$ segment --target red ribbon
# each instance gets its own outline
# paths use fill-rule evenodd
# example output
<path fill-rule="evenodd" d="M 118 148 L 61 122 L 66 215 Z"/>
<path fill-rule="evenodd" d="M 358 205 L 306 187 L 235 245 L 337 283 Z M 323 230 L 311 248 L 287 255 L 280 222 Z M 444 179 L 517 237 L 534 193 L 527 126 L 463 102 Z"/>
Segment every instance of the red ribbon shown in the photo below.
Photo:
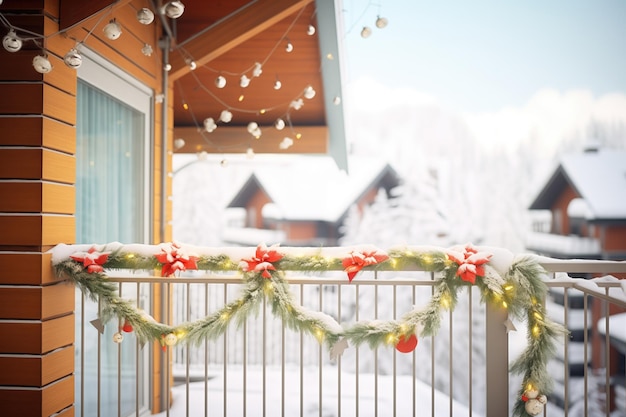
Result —
<path fill-rule="evenodd" d="M 81 262 L 86 268 L 88 273 L 103 272 L 104 270 L 102 266 L 107 260 L 110 252 L 105 252 L 101 253 L 96 251 L 95 247 L 91 247 L 87 252 L 78 252 L 71 255 L 70 254 L 70 258 L 76 261 Z"/>
<path fill-rule="evenodd" d="M 267 279 L 271 278 L 271 271 L 275 270 L 273 263 L 282 259 L 283 255 L 274 248 L 278 246 L 276 244 L 269 248 L 263 243 L 257 246 L 255 256 L 249 259 L 245 259 L 242 261 L 241 268 L 244 272 L 252 272 L 250 271 L 260 272 L 263 277 Z"/>
<path fill-rule="evenodd" d="M 160 254 L 155 255 L 156 259 L 162 264 L 162 268 L 161 275 L 164 277 L 168 277 L 173 275 L 177 271 L 193 270 L 197 269 L 197 261 L 198 257 L 185 254 L 179 251 L 180 245 L 176 243 L 171 243 L 169 247 L 165 248 L 162 247 Z"/>
<path fill-rule="evenodd" d="M 350 282 L 351 282 L 356 275 L 363 267 L 380 263 L 388 259 L 389 257 L 386 253 L 375 250 L 368 252 L 351 252 L 349 256 L 343 259 L 342 264 Z"/>

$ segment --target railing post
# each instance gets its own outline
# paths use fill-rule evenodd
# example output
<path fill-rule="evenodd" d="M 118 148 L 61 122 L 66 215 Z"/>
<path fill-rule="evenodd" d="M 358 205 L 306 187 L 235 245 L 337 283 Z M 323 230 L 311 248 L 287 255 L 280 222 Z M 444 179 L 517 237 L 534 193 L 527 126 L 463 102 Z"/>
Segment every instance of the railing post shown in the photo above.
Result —
<path fill-rule="evenodd" d="M 507 329 L 505 323 L 508 318 L 508 313 L 506 309 L 499 306 L 494 306 L 487 302 L 486 311 L 486 417 L 500 417 L 509 415 L 509 385 L 508 370 L 509 366 L 508 349 L 508 338 Z"/>

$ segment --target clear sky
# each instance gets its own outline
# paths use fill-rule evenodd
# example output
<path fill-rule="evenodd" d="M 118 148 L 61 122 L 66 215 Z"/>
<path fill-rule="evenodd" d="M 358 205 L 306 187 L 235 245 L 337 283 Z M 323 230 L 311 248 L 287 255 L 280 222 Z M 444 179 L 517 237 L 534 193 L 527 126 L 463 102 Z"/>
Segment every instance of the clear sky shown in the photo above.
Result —
<path fill-rule="evenodd" d="M 362 77 L 370 77 L 391 88 L 410 88 L 435 97 L 445 105 L 460 111 L 479 112 L 494 112 L 506 106 L 522 106 L 539 90 L 549 88 L 564 91 L 578 89 L 589 90 L 596 96 L 614 92 L 626 93 L 626 0 L 377 0 L 343 0 L 345 37 L 346 77 L 348 83 Z M 377 15 L 386 17 L 390 23 L 383 29 L 376 29 L 375 22 Z M 361 38 L 360 31 L 364 25 L 372 27 L 372 35 L 366 39 Z"/>

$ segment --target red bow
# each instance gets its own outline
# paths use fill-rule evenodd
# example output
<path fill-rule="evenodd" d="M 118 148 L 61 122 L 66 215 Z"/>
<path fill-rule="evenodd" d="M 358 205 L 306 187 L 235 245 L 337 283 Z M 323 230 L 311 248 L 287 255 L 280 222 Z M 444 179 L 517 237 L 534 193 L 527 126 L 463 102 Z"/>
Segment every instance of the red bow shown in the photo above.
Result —
<path fill-rule="evenodd" d="M 383 252 L 379 252 L 376 250 L 369 252 L 351 252 L 349 256 L 343 259 L 342 264 L 350 282 L 351 282 L 356 275 L 363 267 L 376 264 L 384 261 L 389 258 L 387 254 Z"/>
<path fill-rule="evenodd" d="M 102 266 L 107 260 L 110 252 L 103 252 L 101 253 L 96 251 L 95 247 L 91 247 L 87 252 L 78 252 L 69 256 L 75 261 L 82 262 L 87 269 L 87 273 L 102 272 L 104 271 Z"/>
<path fill-rule="evenodd" d="M 245 272 L 253 271 L 260 272 L 262 271 L 262 276 L 267 279 L 271 278 L 270 270 L 275 270 L 273 263 L 282 259 L 283 255 L 273 248 L 277 247 L 277 245 L 273 245 L 270 249 L 263 243 L 257 246 L 256 252 L 253 258 L 243 260 L 241 264 L 241 269 Z"/>
<path fill-rule="evenodd" d="M 476 276 L 483 277 L 485 274 L 484 264 L 490 261 L 492 254 L 484 252 L 478 252 L 478 250 L 470 245 L 468 245 L 462 248 L 463 252 L 454 249 L 457 248 L 450 249 L 446 251 L 448 257 L 459 265 L 456 274 L 458 276 L 463 280 L 472 284 L 475 284 Z"/>
<path fill-rule="evenodd" d="M 161 247 L 161 253 L 154 256 L 162 265 L 161 275 L 164 277 L 172 276 L 176 271 L 184 271 L 188 269 L 197 269 L 197 261 L 198 257 L 185 254 L 180 251 L 181 246 L 176 243 L 171 243 L 169 247 Z"/>

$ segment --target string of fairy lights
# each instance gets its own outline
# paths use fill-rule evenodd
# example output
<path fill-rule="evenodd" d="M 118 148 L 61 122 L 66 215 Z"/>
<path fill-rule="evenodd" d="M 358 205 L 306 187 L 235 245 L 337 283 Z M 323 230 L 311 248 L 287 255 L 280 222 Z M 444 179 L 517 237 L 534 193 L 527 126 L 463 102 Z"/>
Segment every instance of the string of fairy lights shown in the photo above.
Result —
<path fill-rule="evenodd" d="M 263 67 L 281 47 L 287 53 L 291 53 L 297 47 L 288 36 L 305 11 L 306 5 L 295 16 L 285 31 L 279 36 L 271 49 L 260 59 L 255 61 L 239 72 L 215 68 L 207 64 L 198 65 L 195 59 L 185 47 L 185 41 L 173 47 L 173 52 L 179 53 L 188 67 L 198 90 L 202 91 L 224 108 L 217 116 L 198 117 L 191 108 L 179 83 L 174 82 L 184 110 L 189 111 L 194 124 L 204 141 L 219 152 L 226 152 L 230 149 L 241 148 L 242 143 L 218 144 L 211 140 L 211 134 L 220 126 L 229 124 L 239 114 L 255 114 L 260 116 L 278 109 L 286 110 L 274 120 L 272 127 L 278 131 L 288 130 L 278 145 L 279 150 L 289 149 L 303 135 L 294 129 L 291 116 L 293 111 L 298 111 L 304 106 L 307 100 L 311 100 L 317 95 L 314 87 L 309 84 L 304 86 L 297 96 L 285 102 L 262 108 L 246 108 L 244 104 L 244 90 L 263 74 Z M 46 40 L 61 35 L 76 41 L 74 45 L 62 58 L 65 65 L 73 69 L 78 69 L 82 64 L 83 59 L 81 49 L 97 28 L 101 28 L 103 34 L 109 41 L 116 41 L 126 33 L 139 42 L 142 54 L 149 57 L 153 55 L 154 50 L 153 46 L 143 41 L 131 30 L 126 30 L 115 17 L 115 3 L 102 10 L 95 23 L 81 40 L 67 35 L 79 23 L 49 35 L 39 34 L 11 23 L 4 13 L 0 13 L 0 23 L 7 31 L 2 40 L 3 48 L 12 54 L 20 51 L 26 42 L 32 42 L 41 52 L 33 57 L 32 64 L 35 71 L 45 75 L 54 69 L 49 57 L 50 52 L 46 48 Z M 147 7 L 138 8 L 130 2 L 129 6 L 135 9 L 137 21 L 143 25 L 150 25 L 155 21 L 156 13 L 173 20 L 180 18 L 184 14 L 185 6 L 181 1 L 168 1 L 159 6 L 150 0 Z M 262 127 L 257 121 L 250 121 L 246 127 L 249 136 L 246 154 L 249 158 L 255 156 L 249 139 L 259 139 L 262 135 Z M 225 97 L 215 92 L 223 89 L 232 82 L 237 82 L 242 92 L 234 100 L 235 104 L 227 102 Z M 214 88 L 210 88 L 196 72 L 198 69 L 215 74 Z M 315 22 L 316 9 L 310 15 L 306 31 L 306 35 L 313 36 L 317 33 Z M 382 29 L 387 25 L 387 18 L 378 16 L 375 26 Z M 280 77 L 276 74 L 272 89 L 279 90 L 283 87 Z M 185 146 L 184 138 L 176 138 L 173 149 L 177 150 Z M 360 35 L 365 38 L 371 34 L 371 29 L 365 25 Z M 156 103 L 162 102 L 164 96 L 161 92 L 155 96 Z M 335 105 L 341 104 L 341 97 L 337 96 L 332 100 Z M 171 64 L 165 64 L 164 71 L 171 71 Z M 0 6 L 5 1 L 0 0 Z"/>

